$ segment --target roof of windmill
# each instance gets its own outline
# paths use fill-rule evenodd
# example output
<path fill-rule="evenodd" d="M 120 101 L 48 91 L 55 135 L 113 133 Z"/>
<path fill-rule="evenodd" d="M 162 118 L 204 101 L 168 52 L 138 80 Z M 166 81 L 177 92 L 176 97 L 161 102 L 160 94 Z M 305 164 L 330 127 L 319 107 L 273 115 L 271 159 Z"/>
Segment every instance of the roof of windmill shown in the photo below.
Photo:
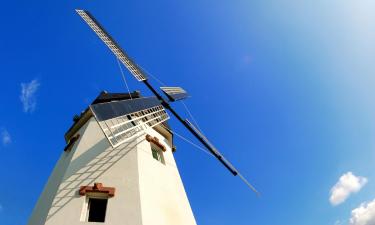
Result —
<path fill-rule="evenodd" d="M 138 98 L 142 97 L 140 93 L 140 91 L 135 91 L 131 93 L 109 93 L 106 91 L 102 91 L 97 97 L 91 104 L 92 105 L 100 103 L 104 103 L 107 102 L 124 100 Z"/>
<path fill-rule="evenodd" d="M 140 92 L 141 91 L 134 91 L 130 93 L 110 93 L 106 91 L 102 91 L 95 99 L 90 105 L 96 105 L 96 104 L 112 102 L 125 100 L 132 99 L 141 98 L 142 96 Z M 80 113 L 80 115 L 75 115 L 73 118 L 73 122 L 74 122 L 65 134 L 65 140 L 68 141 L 76 131 L 80 130 L 79 129 L 92 115 L 91 111 L 88 109 L 91 107 L 87 107 L 85 110 Z M 167 121 L 166 121 L 161 124 L 170 130 L 170 127 Z"/>

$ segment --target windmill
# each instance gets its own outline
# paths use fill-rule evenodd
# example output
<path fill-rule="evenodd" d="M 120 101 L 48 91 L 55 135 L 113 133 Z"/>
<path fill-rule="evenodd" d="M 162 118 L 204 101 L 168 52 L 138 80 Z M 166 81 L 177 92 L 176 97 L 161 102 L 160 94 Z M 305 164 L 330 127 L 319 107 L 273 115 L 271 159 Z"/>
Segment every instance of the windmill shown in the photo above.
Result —
<path fill-rule="evenodd" d="M 171 106 L 173 102 L 182 100 L 188 97 L 188 93 L 180 87 L 160 87 L 161 91 L 166 97 L 161 94 L 151 85 L 142 69 L 131 59 L 88 12 L 83 10 L 75 10 L 79 14 L 137 80 L 144 84 L 155 96 L 143 97 L 140 92 L 124 93 L 111 93 L 103 92 L 78 116 L 74 117 L 73 124 L 65 134 L 66 146 L 49 178 L 29 220 L 29 225 L 78 225 L 89 222 L 119 225 L 196 225 L 195 219 L 188 200 L 174 157 L 173 134 L 179 135 L 172 131 L 167 122 L 170 118 L 168 112 L 174 116 L 230 173 L 241 178 L 254 192 L 258 193 L 253 187 L 223 155 L 215 148 L 201 131 L 188 120 L 181 117 Z"/>
<path fill-rule="evenodd" d="M 165 108 L 194 136 L 195 136 L 200 143 L 204 145 L 215 158 L 234 176 L 239 176 L 252 191 L 259 195 L 259 193 L 239 172 L 216 148 L 190 121 L 181 117 L 172 107 L 170 103 L 176 101 L 185 99 L 188 95 L 186 91 L 180 87 L 161 87 L 162 92 L 167 96 L 168 100 L 164 99 L 149 82 L 147 76 L 142 70 L 125 52 L 105 30 L 99 23 L 88 11 L 82 10 L 75 10 L 97 35 L 137 80 L 145 85 L 155 96 L 149 99 L 148 101 L 152 102 L 152 106 L 158 105 L 161 111 L 160 118 L 155 118 L 154 121 L 163 121 L 169 118 L 165 112 L 161 107 Z M 130 136 L 134 135 L 137 126 L 134 126 L 126 131 Z M 113 146 L 117 146 L 111 141 L 114 138 L 108 134 L 108 138 L 113 145 Z M 131 110 L 123 113 L 129 113 L 124 116 L 129 116 L 132 112 Z M 102 125 L 102 126 L 105 131 L 107 125 Z"/>

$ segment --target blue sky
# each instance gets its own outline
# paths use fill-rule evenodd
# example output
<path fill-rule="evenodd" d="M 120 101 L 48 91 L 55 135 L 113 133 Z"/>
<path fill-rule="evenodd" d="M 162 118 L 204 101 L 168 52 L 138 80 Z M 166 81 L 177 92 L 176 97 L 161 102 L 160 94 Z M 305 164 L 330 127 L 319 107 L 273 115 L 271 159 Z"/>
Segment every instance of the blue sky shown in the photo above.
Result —
<path fill-rule="evenodd" d="M 193 96 L 186 102 L 202 129 L 212 141 L 263 194 L 259 199 L 237 178 L 232 177 L 217 161 L 181 140 L 176 139 L 177 151 L 175 156 L 198 224 L 275 225 L 338 225 L 342 224 L 367 225 L 374 223 L 375 211 L 375 108 L 374 97 L 375 67 L 373 61 L 375 57 L 375 3 L 369 0 L 281 1 L 221 1 L 205 0 L 177 1 L 173 0 L 149 1 L 17 1 L 4 1 L 0 10 L 1 31 L 0 42 L 0 73 L 3 79 L 0 85 L 1 104 L 0 111 L 0 166 L 0 225 L 25 224 L 40 193 L 65 144 L 62 136 L 72 123 L 73 115 L 79 113 L 103 90 L 114 92 L 126 91 L 114 56 L 75 13 L 74 8 L 88 9 L 95 16 L 138 63 L 165 83 L 184 87 Z M 131 89 L 148 93 L 143 86 L 126 73 Z M 173 119 L 170 124 L 180 134 L 193 138 Z M 334 190 L 338 190 L 341 200 L 329 202 Z M 176 103 L 176 108 L 188 117 L 180 103 Z M 360 220 L 365 212 L 374 220 Z"/>

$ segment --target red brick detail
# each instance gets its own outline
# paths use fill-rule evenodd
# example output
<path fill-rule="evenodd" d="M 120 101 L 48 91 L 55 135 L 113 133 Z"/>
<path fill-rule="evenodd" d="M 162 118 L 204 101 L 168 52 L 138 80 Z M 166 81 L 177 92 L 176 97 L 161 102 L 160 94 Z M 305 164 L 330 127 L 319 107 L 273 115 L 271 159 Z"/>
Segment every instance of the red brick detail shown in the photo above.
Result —
<path fill-rule="evenodd" d="M 160 143 L 158 138 L 156 137 L 152 137 L 152 136 L 147 134 L 146 136 L 146 140 L 149 142 L 153 143 L 154 144 L 160 148 L 165 152 L 167 150 L 165 146 L 166 145 L 164 145 L 161 143 Z"/>
<path fill-rule="evenodd" d="M 101 193 L 108 194 L 109 197 L 113 197 L 115 194 L 115 188 L 111 187 L 103 187 L 102 183 L 94 183 L 94 186 L 81 186 L 79 190 L 79 194 L 82 196 L 86 195 L 86 193 Z"/>

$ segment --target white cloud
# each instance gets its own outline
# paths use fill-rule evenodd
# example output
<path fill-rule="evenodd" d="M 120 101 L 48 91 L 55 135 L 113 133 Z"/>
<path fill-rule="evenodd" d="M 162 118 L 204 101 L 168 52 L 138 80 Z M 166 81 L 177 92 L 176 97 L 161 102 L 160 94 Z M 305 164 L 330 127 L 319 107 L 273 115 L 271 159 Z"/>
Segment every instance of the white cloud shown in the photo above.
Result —
<path fill-rule="evenodd" d="M 35 94 L 38 89 L 40 85 L 39 81 L 36 78 L 29 83 L 21 83 L 21 92 L 20 99 L 23 105 L 23 109 L 25 113 L 30 112 L 30 113 L 34 111 L 36 107 L 36 98 Z"/>
<path fill-rule="evenodd" d="M 362 203 L 359 207 L 352 210 L 351 215 L 350 221 L 350 225 L 375 225 L 375 198 L 374 200 L 368 203 Z"/>
<path fill-rule="evenodd" d="M 358 192 L 367 182 L 367 178 L 358 176 L 356 176 L 351 172 L 347 172 L 340 177 L 338 182 L 331 188 L 330 195 L 331 193 L 329 200 L 332 205 L 338 205 L 344 202 L 350 195 L 350 194 Z"/>
<path fill-rule="evenodd" d="M 1 130 L 1 134 L 0 132 L 1 137 L 1 141 L 4 146 L 10 144 L 12 142 L 11 137 L 8 131 L 4 128 L 2 129 Z M 1 206 L 0 208 L 1 210 Z"/>
<path fill-rule="evenodd" d="M 343 222 L 339 220 L 335 221 L 334 225 L 343 225 Z"/>

